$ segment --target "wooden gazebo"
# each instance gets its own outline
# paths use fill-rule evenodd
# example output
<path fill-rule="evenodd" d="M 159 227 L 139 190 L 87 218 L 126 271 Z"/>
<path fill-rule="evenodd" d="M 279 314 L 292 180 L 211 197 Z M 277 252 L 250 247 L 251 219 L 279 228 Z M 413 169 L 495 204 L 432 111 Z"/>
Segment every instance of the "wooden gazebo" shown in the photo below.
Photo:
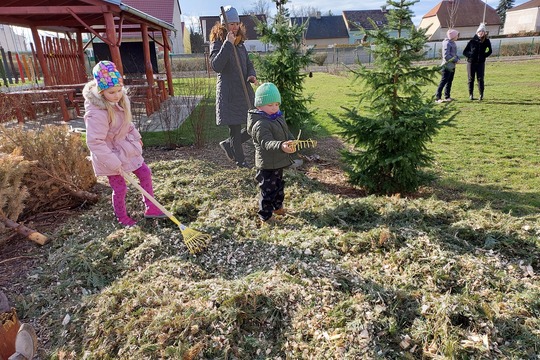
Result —
<path fill-rule="evenodd" d="M 172 74 L 169 53 L 171 48 L 168 33 L 175 30 L 172 25 L 149 15 L 125 4 L 120 0 L 55 0 L 51 1 L 35 0 L 3 0 L 0 4 L 0 23 L 30 28 L 35 46 L 36 58 L 42 71 L 45 86 L 84 82 L 87 81 L 84 50 L 88 44 L 83 44 L 83 33 L 91 34 L 92 39 L 96 37 L 108 45 L 112 60 L 117 66 L 120 72 L 124 75 L 121 54 L 122 34 L 129 32 L 140 33 L 142 39 L 145 70 L 147 83 L 150 87 L 154 86 L 154 77 L 150 54 L 150 42 L 154 41 L 163 47 L 166 78 L 169 95 L 174 95 L 172 80 Z M 56 39 L 52 41 L 41 37 L 37 30 L 60 32 L 67 34 L 67 39 Z M 159 43 L 155 38 L 150 39 L 149 33 L 160 32 L 163 43 Z M 58 75 L 59 70 L 69 70 L 71 77 L 65 79 Z"/>

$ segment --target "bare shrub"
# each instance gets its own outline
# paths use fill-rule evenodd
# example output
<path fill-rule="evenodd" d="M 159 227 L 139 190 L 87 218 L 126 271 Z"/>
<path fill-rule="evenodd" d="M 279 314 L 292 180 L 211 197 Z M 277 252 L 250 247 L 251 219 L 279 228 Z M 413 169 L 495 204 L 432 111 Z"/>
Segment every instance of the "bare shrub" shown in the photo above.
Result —
<path fill-rule="evenodd" d="M 171 59 L 171 67 L 173 72 L 181 72 L 202 71 L 206 71 L 206 61 L 203 55 L 200 57 L 176 57 Z M 159 67 L 164 69 L 164 62 L 162 59 L 158 61 Z"/>
<path fill-rule="evenodd" d="M 520 44 L 501 45 L 500 50 L 500 56 L 513 56 L 532 55 L 536 55 L 540 54 L 540 44 L 536 43 L 518 43 Z"/>
<path fill-rule="evenodd" d="M 161 107 L 157 113 L 159 123 L 165 134 L 167 146 L 173 149 L 179 143 L 181 134 L 180 131 L 176 131 L 183 123 L 186 119 L 193 130 L 194 138 L 194 144 L 197 148 L 203 146 L 205 141 L 205 129 L 206 107 L 203 100 L 208 98 L 213 88 L 208 78 L 198 76 L 194 73 L 189 74 L 191 75 L 181 79 L 181 84 L 174 89 L 177 96 L 169 98 Z"/>

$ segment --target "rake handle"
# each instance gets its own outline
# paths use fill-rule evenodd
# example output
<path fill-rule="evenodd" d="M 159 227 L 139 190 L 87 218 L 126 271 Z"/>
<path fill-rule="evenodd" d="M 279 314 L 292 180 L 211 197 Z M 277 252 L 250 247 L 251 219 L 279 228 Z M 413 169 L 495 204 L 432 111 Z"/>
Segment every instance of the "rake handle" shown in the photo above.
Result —
<path fill-rule="evenodd" d="M 140 185 L 133 177 L 126 173 L 127 172 L 122 171 L 122 176 L 132 185 L 137 189 L 157 207 L 172 221 L 176 224 L 183 230 L 184 227 L 179 220 L 175 218 L 173 214 L 169 212 L 166 208 L 159 203 L 156 199 L 140 186 Z"/>

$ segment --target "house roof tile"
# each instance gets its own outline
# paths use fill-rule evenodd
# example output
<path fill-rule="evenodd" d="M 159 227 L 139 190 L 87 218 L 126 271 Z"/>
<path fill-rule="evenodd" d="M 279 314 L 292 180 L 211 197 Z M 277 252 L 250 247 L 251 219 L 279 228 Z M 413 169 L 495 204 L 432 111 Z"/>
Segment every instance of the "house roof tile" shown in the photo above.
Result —
<path fill-rule="evenodd" d="M 303 23 L 309 19 L 308 25 L 305 36 L 306 39 L 317 39 L 340 38 L 348 38 L 349 36 L 344 20 L 342 16 L 322 16 L 318 17 L 291 17 L 290 19 L 291 23 L 299 25 Z"/>
<path fill-rule="evenodd" d="M 449 27 L 451 22 L 451 12 L 453 6 L 457 6 L 457 10 L 453 27 L 469 27 L 479 25 L 484 19 L 484 8 L 485 10 L 485 23 L 489 25 L 502 25 L 502 22 L 495 9 L 488 5 L 483 0 L 443 0 L 422 17 L 427 18 L 434 16 L 437 16 L 442 27 Z"/>
<path fill-rule="evenodd" d="M 374 21 L 378 26 L 383 26 L 389 24 L 386 16 L 387 12 L 380 10 L 366 10 L 344 11 L 342 12 L 349 29 L 354 31 L 363 29 L 368 30 L 375 30 L 370 20 Z"/>
<path fill-rule="evenodd" d="M 173 24 L 174 0 L 124 0 L 121 2 L 154 17 L 161 20 Z"/>

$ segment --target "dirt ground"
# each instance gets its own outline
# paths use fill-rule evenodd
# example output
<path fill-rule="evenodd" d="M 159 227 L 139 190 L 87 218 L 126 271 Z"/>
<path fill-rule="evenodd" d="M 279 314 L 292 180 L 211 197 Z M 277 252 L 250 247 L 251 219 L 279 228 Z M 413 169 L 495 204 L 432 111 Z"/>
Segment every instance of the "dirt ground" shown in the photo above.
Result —
<path fill-rule="evenodd" d="M 45 254 L 40 246 L 14 232 L 0 232 L 0 289 L 8 295 L 20 293 L 25 286 L 25 280 L 33 268 L 39 266 Z M 341 166 L 339 152 L 343 147 L 343 143 L 334 137 L 319 140 L 317 147 L 306 152 L 302 157 L 304 164 L 297 170 L 303 172 L 312 179 L 316 179 L 327 187 L 330 192 L 346 197 L 356 197 L 365 195 L 361 190 L 348 184 Z M 150 165 L 153 161 L 186 158 L 192 157 L 220 164 L 225 168 L 234 168 L 235 164 L 226 159 L 221 149 L 215 143 L 202 148 L 185 147 L 172 150 L 146 149 L 144 153 L 145 159 Z M 42 213 L 26 221 L 24 224 L 45 234 L 51 233 L 70 217 L 77 216 L 83 209 L 50 213 Z M 246 146 L 246 154 L 248 159 L 253 159 L 253 146 Z M 107 197 L 108 188 L 102 184 L 98 184 L 97 192 L 104 192 Z"/>

